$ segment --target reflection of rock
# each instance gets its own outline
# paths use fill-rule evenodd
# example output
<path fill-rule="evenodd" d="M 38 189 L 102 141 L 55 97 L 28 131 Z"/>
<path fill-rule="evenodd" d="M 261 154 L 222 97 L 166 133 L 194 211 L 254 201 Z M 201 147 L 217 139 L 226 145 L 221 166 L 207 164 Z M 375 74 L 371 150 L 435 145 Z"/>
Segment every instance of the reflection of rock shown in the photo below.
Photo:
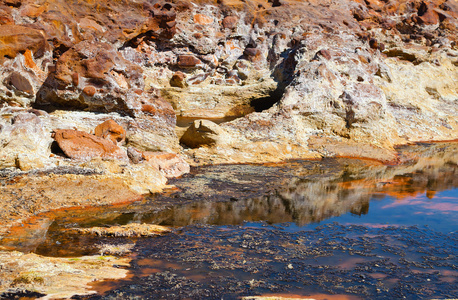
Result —
<path fill-rule="evenodd" d="M 155 236 L 166 233 L 172 231 L 168 228 L 163 226 L 148 224 L 139 224 L 133 223 L 128 225 L 118 226 L 114 226 L 106 228 L 99 227 L 95 227 L 80 229 L 76 229 L 75 231 L 81 234 L 91 234 L 99 236 L 122 237 L 144 237 Z"/>

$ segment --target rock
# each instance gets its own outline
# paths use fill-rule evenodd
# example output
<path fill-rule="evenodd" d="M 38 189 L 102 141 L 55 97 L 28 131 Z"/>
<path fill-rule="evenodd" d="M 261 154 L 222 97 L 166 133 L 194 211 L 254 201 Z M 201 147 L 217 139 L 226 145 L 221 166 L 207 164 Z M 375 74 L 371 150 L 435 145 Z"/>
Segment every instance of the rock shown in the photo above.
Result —
<path fill-rule="evenodd" d="M 155 167 L 163 174 L 168 178 L 173 178 L 178 177 L 184 174 L 189 173 L 190 169 L 189 165 L 183 158 L 178 155 L 174 153 L 154 152 L 143 152 L 142 155 L 143 160 Z"/>
<path fill-rule="evenodd" d="M 34 114 L 20 109 L 18 112 L 10 112 L 10 117 L 0 120 L 0 169 L 5 168 L 17 167 L 25 171 L 37 168 L 42 168 L 50 164 L 49 159 L 51 141 L 52 143 L 51 135 L 46 132 L 44 125 L 40 118 Z M 5 108 L 1 111 L 5 114 Z"/>
<path fill-rule="evenodd" d="M 28 50 L 32 51 L 34 57 L 41 57 L 46 50 L 46 41 L 45 37 L 41 31 L 28 27 L 20 25 L 0 25 L 0 60 L 5 57 L 10 58 L 14 58 L 20 53 L 22 53 Z"/>
<path fill-rule="evenodd" d="M 208 25 L 212 23 L 213 23 L 213 18 L 209 16 L 202 14 L 195 14 L 193 18 L 194 22 L 195 23 L 201 25 Z"/>
<path fill-rule="evenodd" d="M 182 88 L 186 87 L 187 85 L 185 80 L 186 76 L 185 74 L 179 71 L 178 71 L 174 73 L 170 81 L 170 85 L 173 87 L 177 87 Z"/>
<path fill-rule="evenodd" d="M 83 88 L 82 92 L 87 95 L 87 96 L 92 97 L 96 94 L 96 88 L 93 86 L 87 86 Z M 71 81 L 75 82 L 74 80 Z M 78 73 L 73 73 L 76 74 Z M 73 75 L 72 78 L 73 80 Z"/>
<path fill-rule="evenodd" d="M 127 160 L 127 153 L 116 145 L 110 140 L 95 136 L 82 131 L 66 129 L 54 131 L 53 137 L 56 141 L 61 149 L 69 158 L 81 160 L 86 160 L 99 157 L 103 159 L 114 159 Z"/>
<path fill-rule="evenodd" d="M 124 142 L 126 137 L 126 132 L 123 127 L 115 122 L 114 120 L 110 119 L 100 124 L 95 128 L 94 132 L 95 136 L 110 140 L 115 144 L 120 144 Z"/>
<path fill-rule="evenodd" d="M 25 93 L 30 96 L 34 95 L 34 91 L 33 87 L 27 78 L 26 78 L 18 72 L 12 72 L 5 80 L 5 85 L 14 89 L 21 92 Z"/>
<path fill-rule="evenodd" d="M 137 164 L 143 161 L 144 159 L 141 151 L 139 151 L 136 149 L 132 147 L 128 147 L 127 150 L 127 154 L 132 163 Z"/>
<path fill-rule="evenodd" d="M 226 144 L 228 136 L 224 129 L 223 130 L 220 126 L 213 122 L 208 120 L 195 120 L 191 125 L 186 131 L 181 138 L 180 142 L 192 148 L 197 148 L 203 146 L 213 146 Z"/>
<path fill-rule="evenodd" d="M 177 63 L 178 67 L 185 68 L 191 68 L 195 67 L 200 64 L 202 64 L 202 61 L 192 55 L 182 55 L 178 56 L 178 61 Z"/>
<path fill-rule="evenodd" d="M 125 258 L 117 258 L 113 256 L 102 256 L 98 255 L 90 256 L 84 256 L 77 259 L 45 257 L 32 253 L 27 254 L 16 251 L 0 251 L 0 265 L 2 265 L 2 274 L 0 274 L 0 279 L 2 283 L 2 287 L 16 287 L 17 289 L 32 290 L 35 292 L 28 293 L 34 298 L 50 297 L 55 299 L 62 298 L 70 298 L 76 294 L 82 295 L 86 294 L 89 295 L 93 292 L 88 287 L 90 283 L 99 280 L 117 280 L 126 277 L 128 271 L 118 266 L 129 266 L 129 260 Z M 87 272 L 88 268 L 92 271 Z"/>
<path fill-rule="evenodd" d="M 122 111 L 131 115 L 140 110 L 142 101 L 148 102 L 146 95 L 135 93 L 137 89 L 143 90 L 144 86 L 141 68 L 123 58 L 121 54 L 108 44 L 97 42 L 85 41 L 76 45 L 67 51 L 57 60 L 55 73 L 51 73 L 48 79 L 37 94 L 37 103 L 41 105 L 51 105 L 64 107 L 85 108 L 92 111 Z M 80 85 L 85 87 L 81 90 Z"/>
<path fill-rule="evenodd" d="M 235 16 L 226 16 L 222 21 L 222 26 L 226 29 L 233 29 L 237 26 L 238 18 Z"/>

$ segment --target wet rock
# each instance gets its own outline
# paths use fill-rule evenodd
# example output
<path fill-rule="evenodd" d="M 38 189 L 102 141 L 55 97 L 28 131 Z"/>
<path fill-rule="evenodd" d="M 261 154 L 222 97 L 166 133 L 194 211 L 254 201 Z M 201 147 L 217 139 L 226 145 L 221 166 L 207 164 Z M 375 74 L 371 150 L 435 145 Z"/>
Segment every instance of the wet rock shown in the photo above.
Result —
<path fill-rule="evenodd" d="M 82 131 L 66 129 L 54 131 L 53 137 L 56 141 L 64 153 L 69 157 L 73 159 L 86 160 L 99 157 L 105 159 L 116 159 L 127 160 L 127 153 L 116 145 L 110 140 L 95 136 Z"/>
<path fill-rule="evenodd" d="M 178 177 L 184 174 L 189 173 L 190 167 L 188 163 L 180 156 L 174 153 L 154 152 L 142 152 L 142 159 L 148 163 L 155 167 L 163 174 L 168 178 L 173 178 Z"/>
<path fill-rule="evenodd" d="M 115 144 L 120 144 L 124 142 L 126 137 L 126 132 L 123 127 L 115 122 L 114 120 L 110 119 L 98 125 L 94 130 L 94 132 L 95 136 L 110 140 Z"/>
<path fill-rule="evenodd" d="M 192 148 L 195 148 L 203 146 L 214 146 L 224 144 L 228 142 L 227 137 L 228 139 L 227 133 L 220 126 L 215 123 L 208 120 L 195 120 L 191 125 L 186 131 L 181 138 L 180 142 Z"/>

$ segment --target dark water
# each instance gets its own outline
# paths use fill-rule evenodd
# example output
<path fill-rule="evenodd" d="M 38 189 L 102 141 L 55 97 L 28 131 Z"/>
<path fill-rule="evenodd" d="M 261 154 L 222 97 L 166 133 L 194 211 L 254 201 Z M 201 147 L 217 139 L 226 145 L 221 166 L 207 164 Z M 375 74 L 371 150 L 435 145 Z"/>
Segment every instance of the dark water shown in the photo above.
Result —
<path fill-rule="evenodd" d="M 458 242 L 458 148 L 456 143 L 418 145 L 400 149 L 401 165 L 389 166 L 366 161 L 343 159 L 328 159 L 320 161 L 297 161 L 272 165 L 225 165 L 196 168 L 190 174 L 171 183 L 177 187 L 161 195 L 152 195 L 143 201 L 121 206 L 58 211 L 39 216 L 24 226 L 23 233 L 4 238 L 1 243 L 12 248 L 54 256 L 74 256 L 98 253 L 103 244 L 134 244 L 129 279 L 95 284 L 94 289 L 105 293 L 85 298 L 98 299 L 237 299 L 243 296 L 265 295 L 308 296 L 318 299 L 441 299 L 458 297 Z M 122 225 L 129 223 L 145 223 L 171 226 L 175 230 L 168 235 L 152 238 L 108 238 L 70 233 L 69 228 Z"/>

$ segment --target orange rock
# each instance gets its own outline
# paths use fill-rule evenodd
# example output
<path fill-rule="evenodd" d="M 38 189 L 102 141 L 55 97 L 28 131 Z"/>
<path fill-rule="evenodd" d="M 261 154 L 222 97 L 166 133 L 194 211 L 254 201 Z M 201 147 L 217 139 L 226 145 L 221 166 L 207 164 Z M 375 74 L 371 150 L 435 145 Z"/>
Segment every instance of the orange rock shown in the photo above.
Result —
<path fill-rule="evenodd" d="M 93 86 L 87 86 L 83 89 L 83 93 L 84 93 L 88 96 L 90 97 L 94 96 L 96 92 L 96 88 Z"/>
<path fill-rule="evenodd" d="M 209 24 L 213 23 L 213 18 L 210 17 L 206 15 L 202 14 L 196 14 L 193 19 L 194 21 L 194 23 L 201 25 L 209 25 Z"/>
<path fill-rule="evenodd" d="M 33 52 L 35 58 L 41 57 L 46 49 L 46 40 L 44 36 L 41 31 L 31 28 L 25 26 L 15 25 L 0 25 L 0 58 L 6 57 L 12 58 L 16 57 L 18 53 L 24 53 L 27 49 Z"/>
<path fill-rule="evenodd" d="M 146 162 L 154 166 L 168 178 L 177 177 L 189 172 L 190 170 L 189 164 L 180 156 L 174 153 L 160 152 L 143 152 L 142 157 Z"/>
<path fill-rule="evenodd" d="M 54 131 L 53 137 L 62 150 L 69 158 L 86 160 L 94 158 L 111 159 L 118 159 L 127 160 L 127 154 L 110 140 L 95 136 L 88 133 L 76 130 L 66 129 Z"/>
<path fill-rule="evenodd" d="M 125 141 L 126 135 L 126 133 L 123 127 L 114 121 L 115 120 L 110 119 L 98 125 L 95 129 L 95 135 L 102 138 L 111 140 L 114 144 L 121 143 Z"/>

